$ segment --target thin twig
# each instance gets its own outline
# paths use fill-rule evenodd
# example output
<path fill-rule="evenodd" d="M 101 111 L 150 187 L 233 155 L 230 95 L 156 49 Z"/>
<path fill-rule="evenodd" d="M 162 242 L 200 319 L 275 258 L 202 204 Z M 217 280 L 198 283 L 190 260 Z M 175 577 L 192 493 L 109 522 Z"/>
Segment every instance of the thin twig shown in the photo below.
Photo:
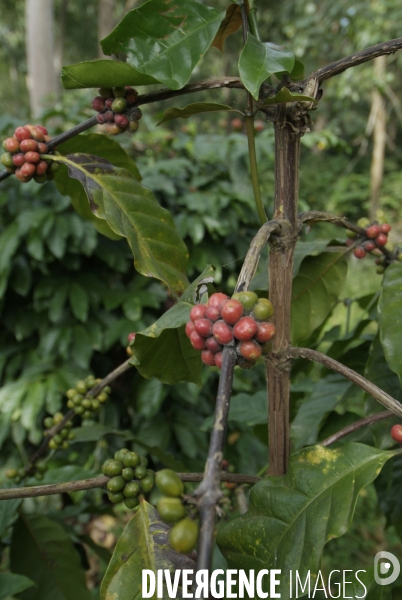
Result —
<path fill-rule="evenodd" d="M 106 476 L 102 476 L 95 478 L 82 480 L 71 482 L 19 488 L 6 489 L 0 490 L 0 501 L 18 498 L 38 497 L 57 494 L 100 488 L 105 488 L 110 478 Z M 241 485 L 253 485 L 258 482 L 261 478 L 252 476 L 240 474 L 233 474 L 222 471 L 220 475 L 220 480 Z M 197 482 L 202 481 L 204 473 L 177 473 L 181 480 L 185 482 Z"/>
<path fill-rule="evenodd" d="M 28 462 L 24 467 L 26 472 L 29 473 L 37 460 L 47 453 L 49 441 L 60 431 L 64 428 L 67 422 L 74 418 L 75 414 L 74 410 L 69 410 L 66 414 L 61 422 L 49 429 L 45 438 L 35 452 L 30 457 Z M 93 398 L 101 392 L 103 388 L 116 379 L 125 372 L 132 366 L 129 358 L 110 373 L 100 382 L 86 393 L 85 398 Z"/>
<path fill-rule="evenodd" d="M 346 436 L 366 426 L 368 426 L 380 421 L 388 418 L 395 417 L 394 413 L 388 411 L 384 411 L 359 420 L 333 434 L 320 443 L 322 445 L 327 447 L 331 445 Z"/>
<path fill-rule="evenodd" d="M 227 423 L 234 369 L 237 357 L 234 347 L 224 346 L 222 366 L 217 395 L 214 419 L 214 426 L 211 436 L 207 461 L 202 482 L 194 493 L 196 498 L 200 514 L 200 527 L 199 546 L 197 560 L 197 570 L 209 569 L 211 565 L 213 550 L 215 521 L 216 517 L 216 505 L 222 494 L 220 487 L 221 475 L 221 465 L 226 436 Z"/>
<path fill-rule="evenodd" d="M 298 348 L 292 347 L 282 353 L 282 357 L 287 358 L 303 358 L 323 364 L 327 368 L 339 373 L 360 387 L 376 400 L 383 405 L 390 411 L 402 418 L 402 404 L 378 387 L 359 374 L 344 365 L 320 352 L 306 348 Z M 275 358 L 282 358 L 278 356 Z"/>
<path fill-rule="evenodd" d="M 371 60 L 379 56 L 391 54 L 402 48 L 402 38 L 397 38 L 370 47 L 339 60 L 317 70 L 310 74 L 303 83 L 304 85 L 308 80 L 313 79 L 322 82 L 341 73 L 350 68 Z"/>

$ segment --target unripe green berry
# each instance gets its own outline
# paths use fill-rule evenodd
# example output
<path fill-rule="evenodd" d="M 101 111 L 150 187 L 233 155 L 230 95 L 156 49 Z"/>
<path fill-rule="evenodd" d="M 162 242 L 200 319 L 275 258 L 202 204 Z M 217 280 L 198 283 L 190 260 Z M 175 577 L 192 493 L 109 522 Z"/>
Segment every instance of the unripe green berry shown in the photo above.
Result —
<path fill-rule="evenodd" d="M 90 410 L 92 407 L 92 403 L 91 399 L 85 398 L 84 398 L 81 403 L 81 406 L 86 410 Z"/>
<path fill-rule="evenodd" d="M 141 455 L 140 456 L 140 465 L 146 468 L 148 465 L 148 461 L 146 457 Z"/>
<path fill-rule="evenodd" d="M 74 397 L 72 398 L 72 402 L 76 405 L 78 406 L 82 404 L 83 398 L 83 397 L 81 394 L 75 393 Z"/>
<path fill-rule="evenodd" d="M 53 420 L 54 424 L 58 424 L 59 423 L 63 420 L 64 416 L 61 412 L 56 412 L 53 416 Z"/>
<path fill-rule="evenodd" d="M 126 100 L 122 97 L 117 97 L 113 102 L 111 108 L 111 110 L 115 113 L 122 113 L 126 110 L 127 104 Z"/>
<path fill-rule="evenodd" d="M 126 467 L 136 468 L 139 464 L 140 466 L 140 459 L 139 455 L 135 452 L 127 452 L 123 458 L 123 462 Z"/>
<path fill-rule="evenodd" d="M 14 165 L 11 153 L 7 153 L 9 152 L 2 154 L 1 159 L 0 159 L 2 163 L 5 167 L 10 167 L 11 169 Z"/>
<path fill-rule="evenodd" d="M 103 390 L 104 393 L 109 394 L 111 393 L 111 389 L 110 386 L 106 386 Z"/>
<path fill-rule="evenodd" d="M 85 419 L 90 419 L 92 416 L 92 412 L 89 410 L 87 410 L 83 413 L 82 417 L 85 421 Z"/>
<path fill-rule="evenodd" d="M 140 484 L 142 489 L 144 493 L 146 493 L 150 492 L 153 488 L 155 484 L 155 482 L 154 478 L 147 475 L 145 478 L 140 481 Z"/>
<path fill-rule="evenodd" d="M 85 380 L 85 383 L 88 389 L 94 387 L 95 383 L 95 378 L 93 375 L 89 375 Z"/>
<path fill-rule="evenodd" d="M 50 429 L 54 425 L 53 418 L 51 417 L 46 417 L 44 421 L 44 425 L 46 429 Z"/>
<path fill-rule="evenodd" d="M 122 476 L 115 476 L 108 481 L 107 486 L 108 491 L 114 493 L 122 492 L 126 485 L 126 482 Z"/>
<path fill-rule="evenodd" d="M 105 392 L 101 392 L 96 398 L 98 402 L 103 403 L 107 401 L 108 400 L 108 396 Z"/>
<path fill-rule="evenodd" d="M 69 430 L 67 428 L 63 428 L 60 432 L 60 434 L 63 439 L 67 438 L 67 437 L 69 434 Z"/>
<path fill-rule="evenodd" d="M 74 409 L 75 414 L 78 415 L 82 415 L 84 412 L 84 408 L 81 406 L 75 406 Z"/>
<path fill-rule="evenodd" d="M 109 492 L 108 495 L 109 500 L 114 504 L 116 504 L 124 500 L 124 497 L 122 493 L 115 493 Z"/>
<path fill-rule="evenodd" d="M 65 450 L 67 450 L 69 447 L 69 442 L 67 441 L 63 441 L 62 445 L 62 449 Z"/>
<path fill-rule="evenodd" d="M 129 497 L 131 498 L 125 498 L 124 501 L 126 507 L 130 509 L 133 509 L 139 506 L 140 502 L 138 498 L 134 497 L 133 498 Z"/>
<path fill-rule="evenodd" d="M 17 470 L 17 475 L 22 478 L 26 477 L 26 472 L 24 468 L 22 467 Z"/>
<path fill-rule="evenodd" d="M 75 406 L 73 402 L 71 401 L 73 400 L 68 400 L 67 403 L 67 407 L 70 409 L 74 409 Z"/>
<path fill-rule="evenodd" d="M 8 469 L 6 472 L 6 477 L 9 479 L 13 479 L 17 477 L 18 475 L 18 473 L 16 469 Z"/>
<path fill-rule="evenodd" d="M 129 453 L 129 451 L 127 448 L 123 448 L 115 453 L 114 457 L 115 459 L 121 461 L 123 464 L 124 462 L 124 458 L 127 453 Z M 124 465 L 127 466 L 132 466 L 130 465 Z"/>
<path fill-rule="evenodd" d="M 58 449 L 58 445 L 55 441 L 53 437 L 52 439 L 49 440 L 49 444 L 48 444 L 50 449 L 54 450 Z"/>
<path fill-rule="evenodd" d="M 122 474 L 123 478 L 127 481 L 130 481 L 134 479 L 134 470 L 131 468 L 127 467 L 122 470 Z"/>
<path fill-rule="evenodd" d="M 38 481 L 39 481 L 43 480 L 44 476 L 42 473 L 38 472 L 36 472 L 34 476 Z"/>
<path fill-rule="evenodd" d="M 167 523 L 173 523 L 178 521 L 186 516 L 186 511 L 184 507 L 180 498 L 172 497 L 163 497 L 158 500 L 156 507 L 161 519 Z"/>
<path fill-rule="evenodd" d="M 169 469 L 164 469 L 156 473 L 155 481 L 158 488 L 164 495 L 172 497 L 179 496 L 183 495 L 184 489 L 183 483 L 175 472 Z"/>
<path fill-rule="evenodd" d="M 123 464 L 119 461 L 111 459 L 109 459 L 103 464 L 102 468 L 102 472 L 106 475 L 113 477 L 119 475 L 121 475 L 123 468 Z"/>
<path fill-rule="evenodd" d="M 71 431 L 70 433 L 69 431 L 68 438 L 66 438 L 70 441 L 74 440 L 76 438 L 76 434 L 75 433 Z"/>
<path fill-rule="evenodd" d="M 123 493 L 125 497 L 136 497 L 141 492 L 141 488 L 138 482 L 132 481 L 128 483 L 127 483 L 124 488 Z"/>
<path fill-rule="evenodd" d="M 113 94 L 115 98 L 124 98 L 126 94 L 126 90 L 125 87 L 117 87 L 113 88 Z"/>
<path fill-rule="evenodd" d="M 53 439 L 57 445 L 59 445 L 63 443 L 63 439 L 59 432 L 55 435 L 54 435 Z"/>
<path fill-rule="evenodd" d="M 87 386 L 85 382 L 81 380 L 76 383 L 75 387 L 78 393 L 85 395 L 85 394 L 87 391 Z"/>
<path fill-rule="evenodd" d="M 133 133 L 134 133 L 138 130 L 139 126 L 139 124 L 137 120 L 130 120 L 129 119 L 128 132 Z"/>
<path fill-rule="evenodd" d="M 98 94 L 103 98 L 108 98 L 112 96 L 113 94 L 112 88 L 99 88 L 98 90 Z"/>
<path fill-rule="evenodd" d="M 145 478 L 147 474 L 146 471 L 146 467 L 144 466 L 139 465 L 139 466 L 135 468 L 135 476 L 137 479 L 141 479 Z"/>

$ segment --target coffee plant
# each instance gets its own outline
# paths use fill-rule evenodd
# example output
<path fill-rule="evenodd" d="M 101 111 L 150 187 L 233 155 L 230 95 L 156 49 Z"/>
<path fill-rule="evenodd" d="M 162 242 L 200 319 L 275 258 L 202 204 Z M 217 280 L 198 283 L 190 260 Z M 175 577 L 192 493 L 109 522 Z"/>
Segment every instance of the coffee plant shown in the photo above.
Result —
<path fill-rule="evenodd" d="M 7 596 L 23 592 L 26 599 L 91 599 L 73 543 L 80 545 L 79 534 L 21 504 L 21 499 L 69 493 L 77 504 L 84 501 L 84 490 L 96 490 L 105 512 L 126 511 L 127 523 L 111 556 L 91 544 L 107 564 L 100 590 L 101 600 L 141 598 L 142 570 L 211 569 L 218 547 L 230 569 L 281 569 L 280 597 L 289 598 L 289 572 L 297 570 L 304 580 L 310 571 L 316 578 L 324 548 L 329 540 L 342 536 L 351 525 L 358 495 L 375 480 L 384 512 L 391 521 L 400 506 L 397 481 L 383 482 L 381 469 L 397 472 L 401 461 L 402 425 L 391 420 L 402 420 L 399 377 L 402 373 L 400 323 L 402 265 L 400 249 L 387 241 L 392 226 L 383 219 L 358 221 L 321 211 L 298 211 L 301 137 L 310 133 L 311 113 L 319 109 L 325 82 L 350 68 L 402 48 L 402 39 L 385 41 L 307 74 L 291 49 L 261 40 L 255 9 L 248 0 L 231 3 L 223 14 L 214 7 L 188 0 L 151 0 L 130 11 L 101 44 L 104 54 L 125 60 L 98 60 L 63 67 L 62 80 L 65 89 L 99 89 L 91 104 L 97 115 L 52 138 L 42 125 L 20 125 L 4 140 L 0 181 L 13 177 L 24 183 L 53 181 L 83 218 L 110 240 L 109 258 L 124 238 L 133 254 L 136 273 L 157 280 L 165 291 L 165 312 L 155 321 L 134 332 L 124 331 L 128 341 L 126 360 L 101 379 L 89 374 L 65 391 L 64 411 L 49 411 L 44 420 L 42 440 L 29 456 L 22 442 L 18 445 L 23 464 L 8 467 L 4 487 L 0 492 L 0 533 L 8 540 L 11 572 L 0 574 Z M 238 95 L 234 105 L 205 101 L 166 109 L 158 124 L 215 112 L 227 113 L 234 132 L 245 131 L 256 216 L 260 221 L 235 281 L 226 283 L 225 292 L 216 291 L 215 265 L 203 264 L 200 275 L 189 282 L 188 251 L 172 216 L 142 182 L 136 165 L 119 144 L 102 134 L 82 134 L 100 124 L 110 136 L 137 132 L 141 118 L 151 104 L 226 88 Z M 163 451 L 108 426 L 106 414 L 122 375 L 131 370 L 165 384 L 206 384 L 205 366 L 219 375 L 214 414 L 209 416 L 210 438 L 203 472 L 189 472 Z M 259 473 L 238 474 L 225 457 L 232 387 L 237 372 L 262 369 L 266 372 L 268 404 L 267 466 Z M 325 330 L 346 279 L 347 259 L 352 255 L 359 259 L 374 254 L 382 290 L 360 302 L 366 318 L 352 331 Z M 127 446 L 110 453 L 98 476 L 58 483 L 48 465 L 77 442 L 92 443 L 113 432 Z M 227 36 L 238 32 L 244 36 L 238 59 L 238 76 L 188 82 L 211 45 L 222 50 Z M 275 136 L 275 187 L 273 207 L 261 192 L 255 137 L 270 124 Z M 299 241 L 324 222 L 347 234 L 328 241 Z M 260 390 L 242 396 L 244 421 L 257 415 Z M 44 558 L 46 577 L 52 560 L 52 582 L 48 584 L 30 561 L 38 546 Z M 336 412 L 340 399 L 348 406 L 360 405 L 347 413 Z M 315 388 L 305 386 L 305 373 L 317 375 Z M 374 591 L 379 587 L 369 571 L 365 583 Z M 84 301 L 72 303 L 76 312 L 88 311 Z M 164 86 L 140 93 L 136 89 L 157 84 Z M 75 506 L 66 506 L 66 518 L 75 516 Z M 232 431 L 228 437 L 229 447 L 238 434 Z M 184 440 L 187 433 L 185 422 L 180 431 Z M 148 458 L 138 452 L 142 442 Z M 297 380 L 296 389 L 291 389 L 291 376 Z"/>

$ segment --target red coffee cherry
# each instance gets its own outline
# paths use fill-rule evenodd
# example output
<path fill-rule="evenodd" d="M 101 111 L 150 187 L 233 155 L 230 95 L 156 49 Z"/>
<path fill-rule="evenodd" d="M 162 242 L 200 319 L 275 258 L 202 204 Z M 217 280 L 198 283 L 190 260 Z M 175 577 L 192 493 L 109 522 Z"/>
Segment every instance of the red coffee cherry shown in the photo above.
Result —
<path fill-rule="evenodd" d="M 274 336 L 276 331 L 275 327 L 272 323 L 266 322 L 262 322 L 257 324 L 258 330 L 255 336 L 255 338 L 258 342 L 263 344 L 270 341 Z"/>
<path fill-rule="evenodd" d="M 216 366 L 219 368 L 222 368 L 222 366 L 223 352 L 219 352 L 214 355 L 215 365 Z"/>
<path fill-rule="evenodd" d="M 49 166 L 48 165 L 45 161 L 41 160 L 36 166 L 36 174 L 39 175 L 43 175 L 47 171 Z"/>
<path fill-rule="evenodd" d="M 5 151 L 8 152 L 13 153 L 13 154 L 19 151 L 20 147 L 18 140 L 14 138 L 7 138 L 3 143 L 2 145 Z"/>
<path fill-rule="evenodd" d="M 126 86 L 126 95 L 125 97 L 127 104 L 133 104 L 137 101 L 138 97 L 138 91 L 133 88 L 129 86 Z"/>
<path fill-rule="evenodd" d="M 38 152 L 41 154 L 46 154 L 48 150 L 46 144 L 41 142 L 38 142 Z"/>
<path fill-rule="evenodd" d="M 128 334 L 127 339 L 129 343 L 133 341 L 134 340 L 136 336 L 136 332 L 132 332 Z"/>
<path fill-rule="evenodd" d="M 227 323 L 233 325 L 243 316 L 244 310 L 243 305 L 237 300 L 231 300 L 226 301 L 223 305 L 221 309 L 221 315 L 223 320 Z"/>
<path fill-rule="evenodd" d="M 25 162 L 25 155 L 22 153 L 18 153 L 14 155 L 12 159 L 13 160 L 13 164 L 17 167 L 21 167 Z"/>
<path fill-rule="evenodd" d="M 402 444 L 402 425 L 400 424 L 395 424 L 391 429 L 391 437 L 392 437 L 394 441 L 399 442 L 397 443 Z"/>
<path fill-rule="evenodd" d="M 383 233 L 379 233 L 379 235 L 375 238 L 375 242 L 377 246 L 385 246 L 388 240 L 388 239 L 387 235 Z"/>
<path fill-rule="evenodd" d="M 215 338 L 219 343 L 223 345 L 228 344 L 233 340 L 233 333 L 232 328 L 221 319 L 213 324 L 212 329 L 212 333 Z"/>
<path fill-rule="evenodd" d="M 213 337 L 209 337 L 206 341 L 206 347 L 214 354 L 222 351 L 222 345 L 218 343 L 216 339 L 212 336 Z"/>
<path fill-rule="evenodd" d="M 99 113 L 96 115 L 96 119 L 99 124 L 104 124 L 106 121 L 105 117 L 105 113 Z"/>
<path fill-rule="evenodd" d="M 354 244 L 354 240 L 350 238 L 347 238 L 345 241 L 345 245 L 348 247 L 352 246 Z"/>
<path fill-rule="evenodd" d="M 24 182 L 29 182 L 32 178 L 32 176 L 27 176 L 22 174 L 21 172 L 21 168 L 17 168 L 15 172 L 15 175 L 19 181 Z"/>
<path fill-rule="evenodd" d="M 48 131 L 44 126 L 38 125 L 35 127 L 45 136 L 49 135 L 48 134 Z"/>
<path fill-rule="evenodd" d="M 256 360 L 260 357 L 262 352 L 261 347 L 257 342 L 250 340 L 248 341 L 243 341 L 238 344 L 237 349 L 242 357 L 248 360 Z"/>
<path fill-rule="evenodd" d="M 361 259 L 365 257 L 366 256 L 366 252 L 364 248 L 362 246 L 358 246 L 354 251 L 354 255 L 356 258 Z"/>
<path fill-rule="evenodd" d="M 370 240 L 363 242 L 363 248 L 368 252 L 370 252 L 376 248 L 375 242 L 371 240 Z"/>
<path fill-rule="evenodd" d="M 121 114 L 115 114 L 114 117 L 114 122 L 118 125 L 123 128 L 127 128 L 129 124 L 129 120 L 128 119 L 125 115 Z"/>
<path fill-rule="evenodd" d="M 234 327 L 233 332 L 235 337 L 239 340 L 244 341 L 249 340 L 257 333 L 258 327 L 256 321 L 251 317 L 246 316 L 241 318 Z"/>
<path fill-rule="evenodd" d="M 24 154 L 25 160 L 30 163 L 37 163 L 41 160 L 40 155 L 38 152 L 29 151 Z"/>
<path fill-rule="evenodd" d="M 203 363 L 209 366 L 215 366 L 215 361 L 214 354 L 209 350 L 203 350 L 201 354 L 201 359 Z"/>
<path fill-rule="evenodd" d="M 210 297 L 208 301 L 208 306 L 210 307 L 214 307 L 221 308 L 225 300 L 228 300 L 228 296 L 226 294 L 220 293 L 215 293 L 210 296 Z"/>
<path fill-rule="evenodd" d="M 202 319 L 197 319 L 194 323 L 194 327 L 196 332 L 202 337 L 206 338 L 210 336 L 211 336 L 212 330 L 212 322 L 205 318 L 200 318 Z"/>
<path fill-rule="evenodd" d="M 185 332 L 188 338 L 190 338 L 192 332 L 195 331 L 194 324 L 194 322 L 192 321 L 188 321 L 185 327 Z"/>
<path fill-rule="evenodd" d="M 36 168 L 35 164 L 29 162 L 26 162 L 21 166 L 20 171 L 21 175 L 24 176 L 32 177 L 35 173 L 36 172 Z"/>
<path fill-rule="evenodd" d="M 221 315 L 220 309 L 218 307 L 212 306 L 207 306 L 205 315 L 210 321 L 214 322 L 220 319 Z"/>
<path fill-rule="evenodd" d="M 190 341 L 194 349 L 199 350 L 204 350 L 205 348 L 205 339 L 200 336 L 199 335 L 196 331 L 193 331 L 190 336 Z"/>
<path fill-rule="evenodd" d="M 378 235 L 380 232 L 380 227 L 377 225 L 370 225 L 366 230 L 366 236 L 371 239 L 375 239 Z"/>
<path fill-rule="evenodd" d="M 190 312 L 190 319 L 193 321 L 204 318 L 206 313 L 206 305 L 202 304 L 195 304 L 197 305 L 193 306 Z"/>
<path fill-rule="evenodd" d="M 25 126 L 21 126 L 16 128 L 14 134 L 17 140 L 20 142 L 25 139 L 29 139 L 32 137 L 31 134 L 30 130 Z"/>
<path fill-rule="evenodd" d="M 105 108 L 108 110 L 110 110 L 114 101 L 115 98 L 114 97 L 110 97 L 105 100 Z"/>
<path fill-rule="evenodd" d="M 105 99 L 99 95 L 92 100 L 92 107 L 95 111 L 100 112 L 104 112 L 105 110 Z"/>
<path fill-rule="evenodd" d="M 105 121 L 105 122 L 112 123 L 114 122 L 114 115 L 113 111 L 109 110 L 108 110 L 103 114 Z"/>
<path fill-rule="evenodd" d="M 386 234 L 388 234 L 391 230 L 391 225 L 387 223 L 385 223 L 380 225 L 380 232 Z"/>
<path fill-rule="evenodd" d="M 32 137 L 37 141 L 44 142 L 45 140 L 45 136 L 39 127 L 38 127 L 31 125 L 26 125 L 30 132 Z"/>

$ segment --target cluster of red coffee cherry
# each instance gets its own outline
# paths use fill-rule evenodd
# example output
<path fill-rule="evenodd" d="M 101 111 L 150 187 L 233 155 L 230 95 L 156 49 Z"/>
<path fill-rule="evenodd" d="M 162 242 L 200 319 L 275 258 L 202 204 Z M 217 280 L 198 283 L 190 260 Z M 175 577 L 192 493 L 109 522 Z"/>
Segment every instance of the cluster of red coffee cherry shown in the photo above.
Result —
<path fill-rule="evenodd" d="M 42 159 L 41 155 L 48 153 L 46 142 L 50 141 L 47 129 L 40 125 L 35 126 L 30 124 L 16 128 L 13 136 L 4 140 L 2 145 L 5 152 L 0 159 L 2 163 L 10 173 L 14 173 L 18 180 L 25 183 L 29 181 L 33 178 L 37 183 L 44 183 L 46 180 L 54 178 L 54 173 L 60 166 L 55 162 L 49 162 Z"/>
<path fill-rule="evenodd" d="M 223 345 L 235 345 L 238 356 L 237 364 L 243 368 L 250 368 L 261 355 L 269 354 L 271 347 L 270 342 L 275 334 L 275 326 L 267 320 L 273 315 L 274 311 L 272 304 L 268 299 L 260 298 L 253 292 L 240 292 L 235 294 L 230 298 L 222 293 L 216 293 L 210 296 L 207 304 L 197 304 L 190 311 L 190 320 L 186 325 L 185 331 L 194 349 L 202 351 L 201 358 L 204 364 L 221 368 Z"/>
<path fill-rule="evenodd" d="M 354 249 L 354 254 L 356 258 L 361 259 L 365 257 L 367 253 L 370 253 L 382 257 L 383 254 L 381 250 L 388 242 L 388 235 L 391 230 L 391 226 L 387 223 L 377 224 L 379 223 L 369 223 L 367 219 L 360 219 L 357 224 L 365 229 L 365 240 Z M 353 231 L 347 231 L 348 238 L 345 245 L 349 246 L 353 245 L 355 239 L 359 235 Z M 381 262 L 376 260 L 377 264 L 381 264 Z"/>
<path fill-rule="evenodd" d="M 106 124 L 106 132 L 111 135 L 118 135 L 126 131 L 135 133 L 139 126 L 138 122 L 142 116 L 142 111 L 137 107 L 133 106 L 136 102 L 138 98 L 138 92 L 130 86 L 125 87 L 105 88 L 98 88 L 98 95 L 92 100 L 92 107 L 98 112 L 97 121 L 100 125 Z"/>

